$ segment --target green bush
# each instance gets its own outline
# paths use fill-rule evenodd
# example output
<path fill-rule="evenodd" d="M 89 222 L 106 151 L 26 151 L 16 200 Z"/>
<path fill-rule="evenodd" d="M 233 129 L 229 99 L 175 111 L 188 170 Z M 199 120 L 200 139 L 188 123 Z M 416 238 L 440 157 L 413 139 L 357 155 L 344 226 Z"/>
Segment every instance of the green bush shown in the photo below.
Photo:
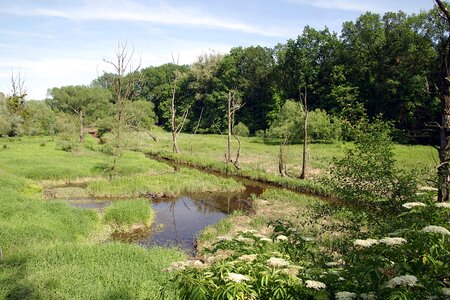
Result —
<path fill-rule="evenodd" d="M 303 118 L 303 109 L 302 105 L 289 99 L 283 106 L 271 126 L 266 132 L 266 138 L 277 138 L 285 140 L 292 143 L 298 143 L 303 140 L 303 129 L 304 125 Z M 308 112 L 308 136 L 311 141 L 320 142 L 331 142 L 340 139 L 341 133 L 341 128 L 340 123 L 325 112 L 324 110 L 316 109 L 316 110 Z"/>
<path fill-rule="evenodd" d="M 233 129 L 235 134 L 242 137 L 246 137 L 249 136 L 249 130 L 248 128 L 244 123 L 240 122 L 236 125 L 235 125 Z"/>

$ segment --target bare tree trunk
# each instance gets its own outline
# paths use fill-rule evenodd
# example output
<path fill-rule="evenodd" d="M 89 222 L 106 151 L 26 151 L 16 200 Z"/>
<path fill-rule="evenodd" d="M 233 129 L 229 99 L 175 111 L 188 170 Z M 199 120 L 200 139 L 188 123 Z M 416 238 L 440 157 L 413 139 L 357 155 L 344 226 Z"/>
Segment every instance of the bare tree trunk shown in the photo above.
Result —
<path fill-rule="evenodd" d="M 179 154 L 179 149 L 177 143 L 177 139 L 176 124 L 175 120 L 176 114 L 175 104 L 176 88 L 176 84 L 177 78 L 175 78 L 174 81 L 173 91 L 172 95 L 171 108 L 171 123 L 172 135 L 173 153 Z"/>
<path fill-rule="evenodd" d="M 117 125 L 115 137 L 114 154 L 113 164 L 111 170 L 111 175 L 114 175 L 117 171 L 118 162 L 122 153 L 122 136 L 125 118 L 125 112 L 124 108 L 126 104 L 130 99 L 133 91 L 135 80 L 131 79 L 125 80 L 127 73 L 130 74 L 137 72 L 140 68 L 141 60 L 135 69 L 132 65 L 134 54 L 134 48 L 132 48 L 130 53 L 127 48 L 127 43 L 123 43 L 119 42 L 117 47 L 115 61 L 103 59 L 105 62 L 111 65 L 114 69 L 116 77 L 113 84 L 115 103 L 116 117 Z"/>
<path fill-rule="evenodd" d="M 228 130 L 227 143 L 227 147 L 226 162 L 227 164 L 231 162 L 231 144 L 232 124 L 232 112 L 231 110 L 232 94 L 230 90 L 228 97 L 228 109 L 227 114 Z"/>
<path fill-rule="evenodd" d="M 439 156 L 440 164 L 437 169 L 438 177 L 438 201 L 441 202 L 450 200 L 450 192 L 449 188 L 450 182 L 450 64 L 450 40 L 448 37 L 444 49 L 441 76 L 441 86 L 440 91 L 441 97 L 441 113 L 440 136 Z M 441 0 L 435 0 L 439 9 L 443 14 L 447 22 L 448 28 L 447 28 L 450 32 L 450 14 L 447 8 Z"/>
<path fill-rule="evenodd" d="M 279 154 L 279 160 L 278 167 L 280 175 L 280 176 L 284 177 L 287 175 L 286 171 L 285 154 L 285 145 L 284 143 L 280 143 Z"/>
<path fill-rule="evenodd" d="M 80 129 L 79 136 L 79 142 L 82 143 L 83 143 L 84 139 L 84 124 L 83 126 L 84 120 L 83 111 L 81 110 L 80 109 L 79 116 Z"/>
<path fill-rule="evenodd" d="M 234 163 L 234 167 L 235 165 L 236 169 L 239 169 L 239 161 L 241 150 L 241 141 L 239 135 L 233 134 L 233 135 L 236 139 L 238 143 L 238 147 L 235 160 Z"/>
<path fill-rule="evenodd" d="M 202 107 L 201 111 L 196 127 L 194 131 L 194 134 L 196 134 L 200 124 L 202 117 L 204 108 Z"/>
<path fill-rule="evenodd" d="M 308 136 L 308 118 L 307 97 L 307 91 L 305 87 L 305 93 L 303 97 L 300 95 L 303 100 L 304 113 L 303 132 L 304 139 L 303 143 L 303 147 L 302 168 L 302 172 L 300 176 L 301 180 L 306 178 L 307 170 L 307 162 L 308 150 L 307 146 Z"/>

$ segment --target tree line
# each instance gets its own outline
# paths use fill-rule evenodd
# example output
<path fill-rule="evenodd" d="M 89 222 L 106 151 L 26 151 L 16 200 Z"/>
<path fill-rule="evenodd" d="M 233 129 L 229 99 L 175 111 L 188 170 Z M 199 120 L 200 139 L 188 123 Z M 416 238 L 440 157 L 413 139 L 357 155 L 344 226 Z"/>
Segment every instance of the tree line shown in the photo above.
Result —
<path fill-rule="evenodd" d="M 308 125 L 316 128 L 328 127 L 328 132 L 319 132 L 317 140 L 339 137 L 349 138 L 345 128 L 361 118 L 378 116 L 393 123 L 402 137 L 427 137 L 423 142 L 429 142 L 430 132 L 437 131 L 431 124 L 439 121 L 439 78 L 441 62 L 448 39 L 445 23 L 436 10 L 409 15 L 402 12 L 390 12 L 383 15 L 367 12 L 354 21 L 344 22 L 340 35 L 327 29 L 319 30 L 306 26 L 301 34 L 296 38 L 270 48 L 258 46 L 232 48 L 228 54 L 212 53 L 203 55 L 190 65 L 179 65 L 172 63 L 144 68 L 128 74 L 126 79 L 133 83 L 129 96 L 134 106 L 146 106 L 147 110 L 153 110 L 154 114 L 150 113 L 151 119 L 157 124 L 170 130 L 172 122 L 184 120 L 183 131 L 201 133 L 227 133 L 227 101 L 230 91 L 243 105 L 235 117 L 235 122 L 245 124 L 251 133 L 276 132 L 275 125 L 289 107 L 295 107 L 291 102 L 300 103 L 300 89 L 308 89 L 308 108 L 317 113 L 317 124 L 313 121 Z M 105 73 L 94 80 L 89 87 L 72 86 L 50 89 L 47 104 L 53 109 L 80 117 L 73 105 L 86 106 L 83 113 L 88 124 L 105 125 L 114 111 L 114 84 L 117 74 Z M 171 107 L 174 93 L 176 109 L 175 116 Z M 13 129 L 9 128 L 9 135 L 14 135 Z"/>

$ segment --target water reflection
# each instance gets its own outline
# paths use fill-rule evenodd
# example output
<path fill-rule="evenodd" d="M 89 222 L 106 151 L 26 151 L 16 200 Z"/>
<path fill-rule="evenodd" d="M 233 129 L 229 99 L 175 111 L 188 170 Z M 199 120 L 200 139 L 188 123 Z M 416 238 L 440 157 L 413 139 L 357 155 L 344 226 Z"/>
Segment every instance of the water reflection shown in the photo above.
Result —
<path fill-rule="evenodd" d="M 149 201 L 156 213 L 156 219 L 149 234 L 142 236 L 142 234 L 130 236 L 129 240 L 133 240 L 146 248 L 154 245 L 167 246 L 175 246 L 184 249 L 192 254 L 195 252 L 195 241 L 198 233 L 207 226 L 217 223 L 228 214 L 236 210 L 247 211 L 252 208 L 249 200 L 252 194 L 260 195 L 267 186 L 260 184 L 249 184 L 249 182 L 243 182 L 245 185 L 245 190 L 241 192 L 220 192 L 202 193 L 185 195 L 173 198 L 156 198 Z M 77 198 L 76 198 L 68 199 L 72 206 L 83 208 L 96 209 L 101 211 L 114 201 L 128 201 L 124 199 Z"/>

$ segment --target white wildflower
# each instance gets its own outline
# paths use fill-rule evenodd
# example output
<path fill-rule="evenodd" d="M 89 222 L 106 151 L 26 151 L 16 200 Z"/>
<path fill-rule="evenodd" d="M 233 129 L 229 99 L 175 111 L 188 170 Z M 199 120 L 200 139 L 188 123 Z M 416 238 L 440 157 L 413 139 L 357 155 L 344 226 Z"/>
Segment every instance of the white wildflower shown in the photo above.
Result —
<path fill-rule="evenodd" d="M 450 288 L 442 288 L 442 294 L 446 296 L 450 296 Z"/>
<path fill-rule="evenodd" d="M 407 243 L 407 240 L 403 238 L 397 237 L 386 237 L 378 241 L 381 243 L 383 243 L 389 246 L 400 245 Z"/>
<path fill-rule="evenodd" d="M 265 237 L 261 238 L 260 237 L 260 241 L 271 242 L 273 241 L 269 238 Z"/>
<path fill-rule="evenodd" d="M 434 187 L 426 186 L 423 186 L 419 187 L 419 190 L 424 191 L 437 191 L 438 189 Z"/>
<path fill-rule="evenodd" d="M 364 240 L 359 239 L 355 240 L 353 244 L 356 246 L 366 247 L 370 247 L 379 243 L 379 241 L 375 239 L 369 239 L 371 238 Z"/>
<path fill-rule="evenodd" d="M 240 283 L 242 281 L 249 281 L 252 279 L 248 276 L 236 273 L 228 273 L 226 278 L 231 281 L 238 283 Z"/>
<path fill-rule="evenodd" d="M 418 280 L 415 276 L 411 275 L 403 275 L 401 276 L 395 277 L 390 280 L 387 282 L 386 283 L 386 287 L 390 288 L 394 288 L 397 286 L 408 286 L 412 287 L 415 286 Z"/>
<path fill-rule="evenodd" d="M 190 260 L 187 262 L 187 266 L 189 266 L 195 268 L 203 268 L 208 266 L 199 260 Z"/>
<path fill-rule="evenodd" d="M 252 233 L 253 234 L 259 232 L 257 230 L 251 229 L 246 229 L 248 230 L 244 230 L 243 233 Z"/>
<path fill-rule="evenodd" d="M 316 240 L 314 238 L 310 237 L 304 237 L 303 235 L 302 239 L 307 242 L 310 242 Z"/>
<path fill-rule="evenodd" d="M 318 290 L 320 289 L 324 289 L 326 288 L 326 284 L 322 282 L 318 281 L 310 280 L 306 280 L 305 283 L 307 288 L 310 288 Z"/>
<path fill-rule="evenodd" d="M 275 257 L 270 257 L 266 262 L 268 266 L 273 267 L 282 267 L 289 266 L 289 262 L 284 259 Z"/>
<path fill-rule="evenodd" d="M 254 241 L 253 240 L 249 238 L 241 237 L 243 236 L 239 236 L 235 239 L 238 241 L 246 243 L 250 243 Z"/>
<path fill-rule="evenodd" d="M 263 238 L 264 238 L 268 237 L 259 233 L 255 233 L 253 236 L 256 238 L 260 238 L 258 239 Z"/>
<path fill-rule="evenodd" d="M 370 292 L 368 293 L 364 293 L 360 294 L 360 298 L 364 300 L 375 300 L 376 298 L 376 297 L 374 292 Z"/>
<path fill-rule="evenodd" d="M 338 300 L 350 300 L 355 298 L 356 296 L 356 294 L 351 292 L 343 291 L 341 292 L 337 292 L 335 295 L 335 299 Z"/>
<path fill-rule="evenodd" d="M 334 267 L 342 265 L 342 262 L 329 262 L 325 263 L 326 265 L 326 266 L 330 267 Z"/>
<path fill-rule="evenodd" d="M 288 237 L 284 235 L 280 235 L 276 237 L 276 240 L 279 241 L 287 241 L 288 239 Z"/>
<path fill-rule="evenodd" d="M 184 261 L 179 261 L 171 263 L 171 265 L 167 268 L 164 270 L 170 272 L 176 270 L 183 270 L 188 266 L 188 262 Z"/>
<path fill-rule="evenodd" d="M 407 202 L 402 205 L 404 208 L 411 209 L 415 207 L 421 207 L 428 206 L 424 203 L 420 202 Z"/>
<path fill-rule="evenodd" d="M 240 260 L 250 262 L 254 261 L 257 257 L 257 254 L 252 254 L 248 255 L 243 255 L 238 258 Z"/>
<path fill-rule="evenodd" d="M 441 226 L 430 225 L 425 227 L 420 231 L 430 233 L 435 233 L 447 235 L 450 235 L 450 231 L 445 228 Z"/>
<path fill-rule="evenodd" d="M 439 203 L 436 203 L 435 205 L 436 207 L 445 208 L 450 208 L 450 203 L 448 202 L 443 202 Z"/>
<path fill-rule="evenodd" d="M 282 271 L 281 272 L 292 277 L 295 277 L 297 275 L 298 275 L 300 269 L 301 271 L 302 267 L 292 265 L 294 266 L 289 266 L 286 268 L 282 269 Z M 300 280 L 300 279 L 296 277 L 298 280 Z"/>
<path fill-rule="evenodd" d="M 222 241 L 230 241 L 233 239 L 229 236 L 217 236 L 217 240 Z"/>

